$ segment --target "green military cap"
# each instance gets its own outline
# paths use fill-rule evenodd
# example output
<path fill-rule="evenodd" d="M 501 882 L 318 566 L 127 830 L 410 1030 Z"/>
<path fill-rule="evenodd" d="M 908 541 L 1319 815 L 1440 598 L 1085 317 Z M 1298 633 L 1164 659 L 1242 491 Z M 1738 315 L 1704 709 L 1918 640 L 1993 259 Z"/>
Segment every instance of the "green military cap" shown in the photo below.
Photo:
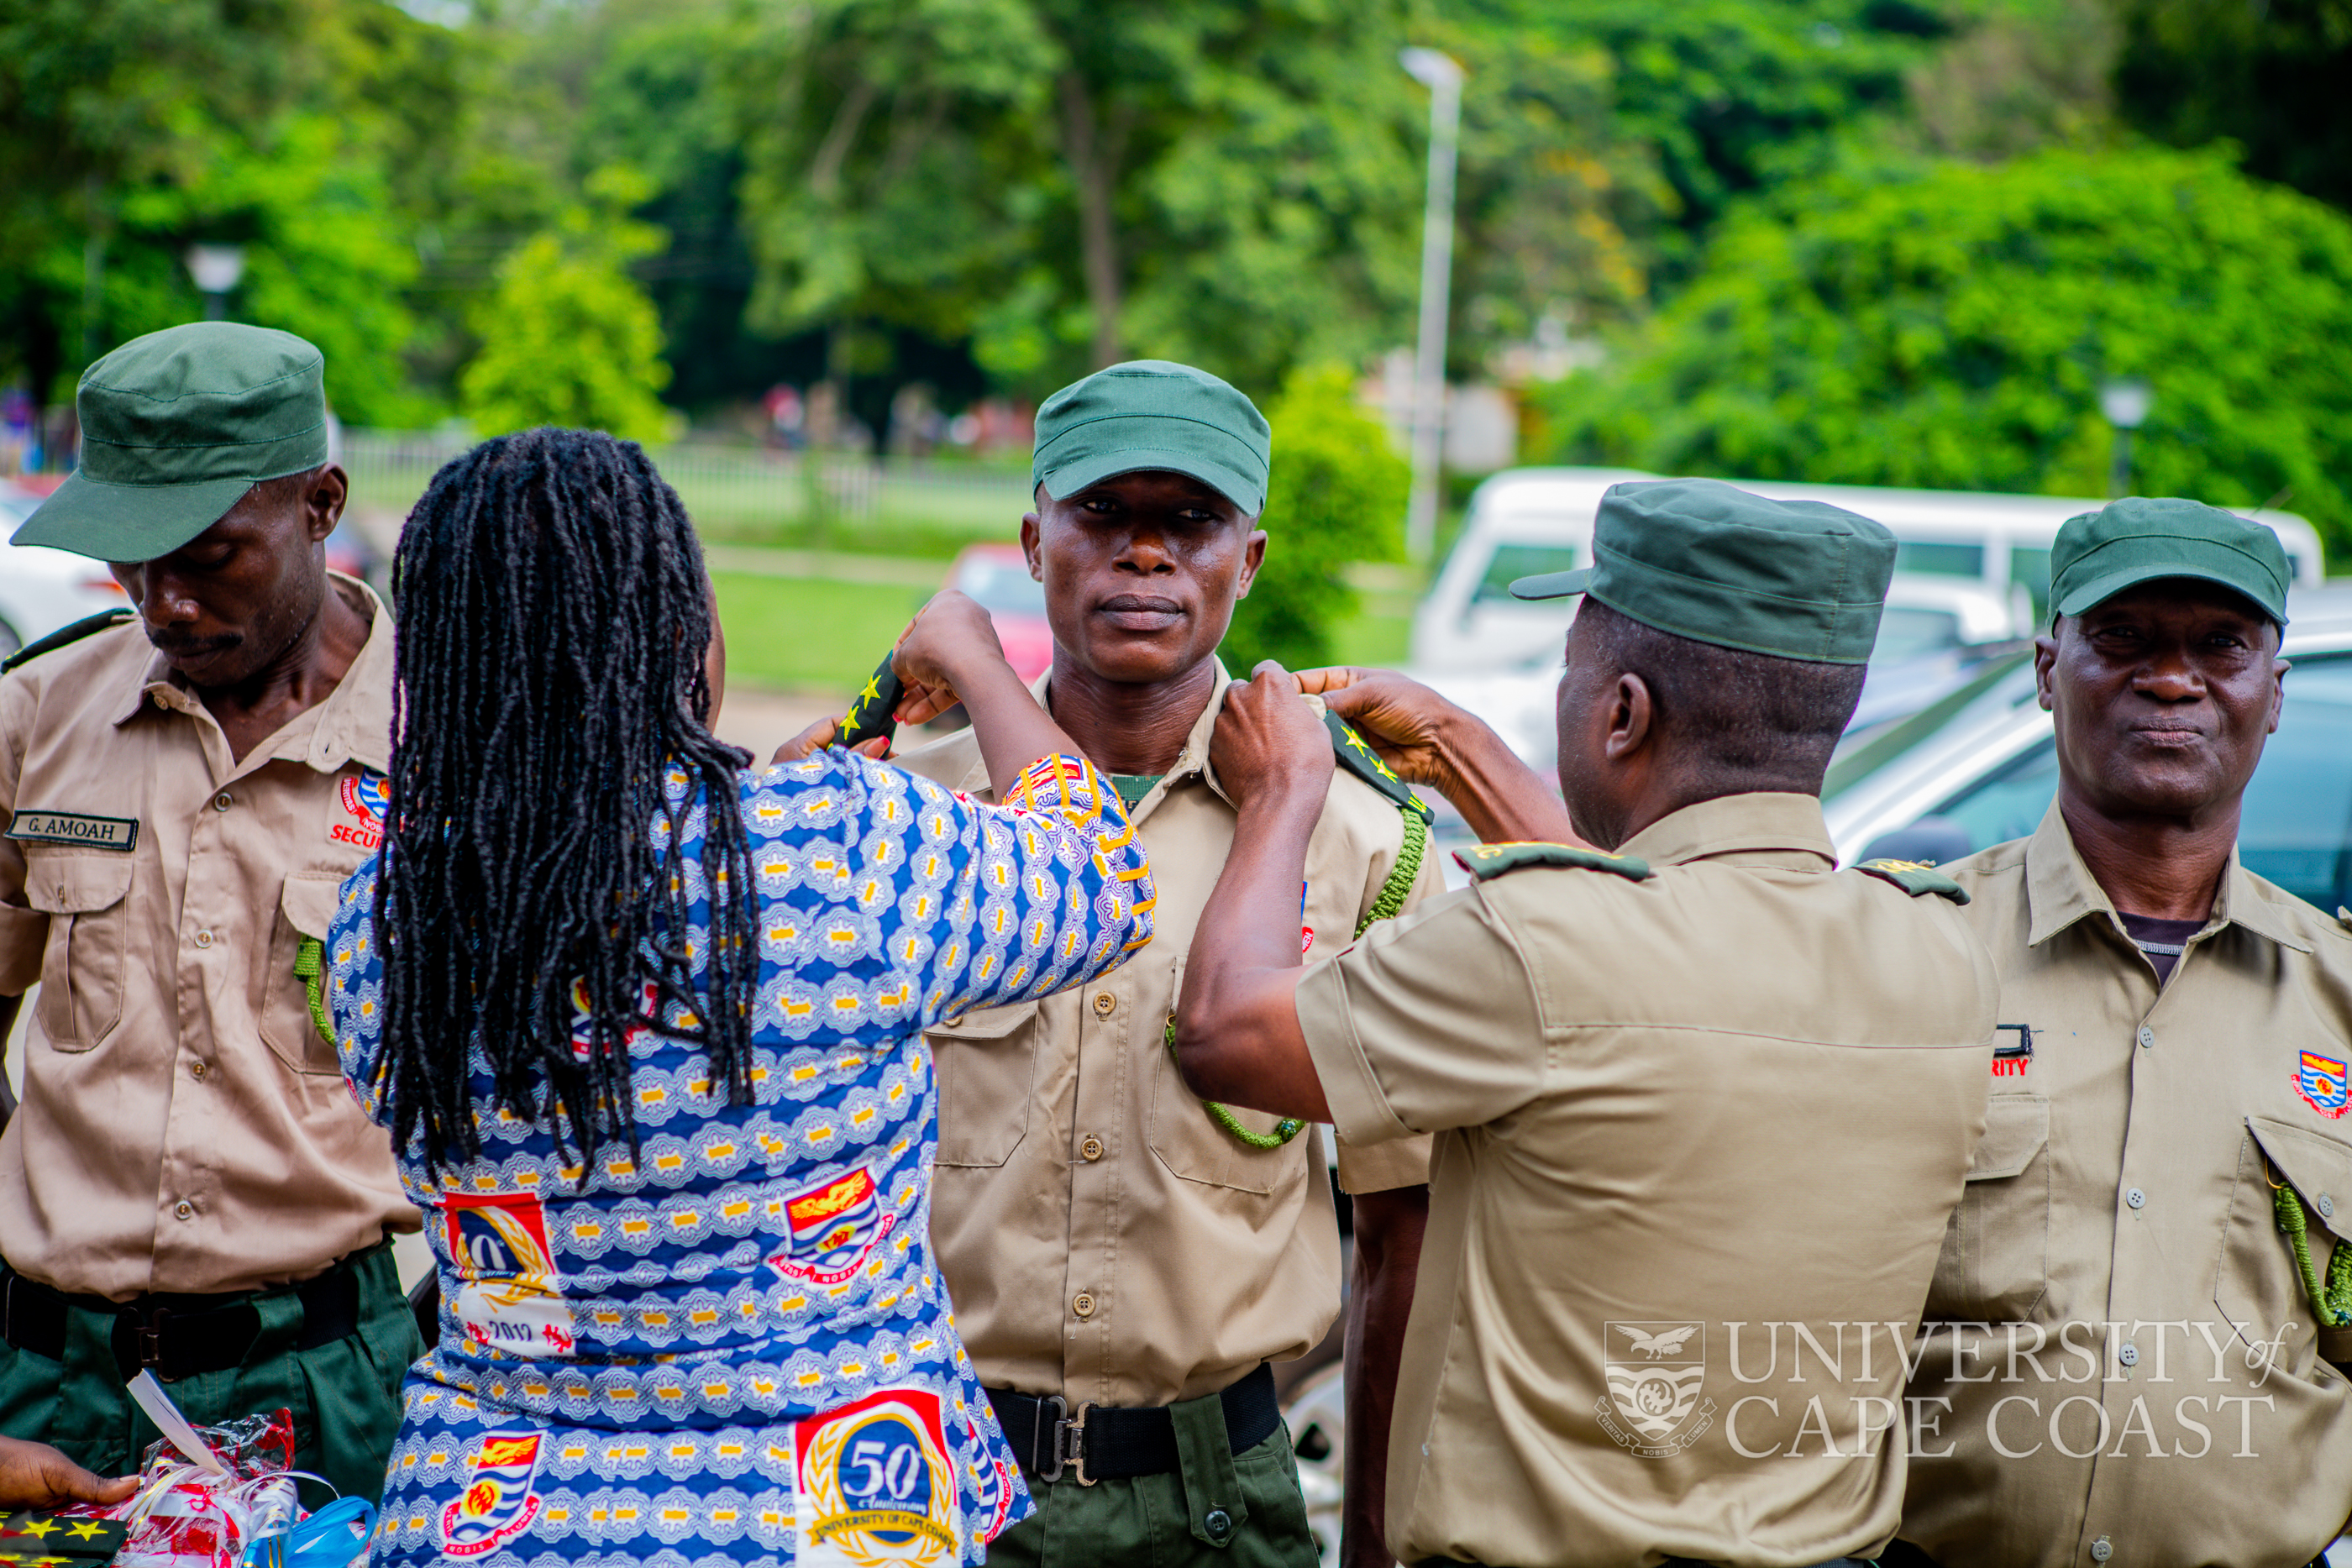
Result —
<path fill-rule="evenodd" d="M 2291 571 L 2283 545 L 2272 528 L 2218 508 L 2189 499 L 2126 497 L 2096 512 L 2071 517 L 2059 529 L 2052 551 L 2052 607 L 2058 614 L 2076 615 L 2137 584 L 2164 578 L 2193 578 L 2215 582 L 2242 594 L 2282 628 L 2287 623 L 2284 607 Z"/>
<path fill-rule="evenodd" d="M 1222 380 L 1193 367 L 1161 361 L 1135 361 L 1110 366 L 1055 392 L 1039 408 L 1036 422 L 1032 483 L 1062 498 L 1108 478 L 1145 469 L 1181 473 L 1208 485 L 1253 517 L 1264 509 L 1271 442 L 1270 425 L 1249 398 Z"/>
<path fill-rule="evenodd" d="M 1615 484 L 1605 492 L 1595 517 L 1592 568 L 1521 579 L 1509 585 L 1515 598 L 1538 601 L 1584 592 L 1652 628 L 1711 644 L 1809 662 L 1853 664 L 1866 663 L 1875 640 L 1895 555 L 1895 540 L 1883 524 L 1820 502 L 1771 500 L 1712 479 L 1671 479 Z"/>
<path fill-rule="evenodd" d="M 217 521 L 258 481 L 310 471 L 329 460 L 322 353 L 306 340 L 286 332 L 228 322 L 202 322 L 169 329 L 131 340 L 91 365 L 81 377 L 76 399 L 81 431 L 80 465 L 16 532 L 12 543 L 50 546 L 110 561 L 147 561 L 175 550 Z"/>

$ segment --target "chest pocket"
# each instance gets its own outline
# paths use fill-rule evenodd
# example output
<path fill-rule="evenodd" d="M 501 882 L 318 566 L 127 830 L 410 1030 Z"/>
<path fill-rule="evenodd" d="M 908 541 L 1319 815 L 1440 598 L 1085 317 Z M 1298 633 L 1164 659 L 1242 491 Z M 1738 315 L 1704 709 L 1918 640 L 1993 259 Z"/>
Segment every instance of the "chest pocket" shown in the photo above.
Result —
<path fill-rule="evenodd" d="M 323 942 L 338 906 L 341 873 L 330 871 L 294 873 L 285 879 L 270 939 L 254 981 L 253 1008 L 263 1042 L 288 1068 L 301 1073 L 340 1076 L 340 1066 L 334 1046 L 319 1031 L 310 1008 L 309 986 L 295 970 L 305 938 Z"/>
<path fill-rule="evenodd" d="M 2258 1114 L 2249 1117 L 2215 1278 L 2214 1302 L 2248 1346 L 2271 1346 L 2282 1368 L 2307 1375 L 2316 1337 L 2313 1309 L 2287 1236 L 2280 1228 L 2274 1183 L 2284 1182 L 2301 1197 L 2307 1221 L 2307 1242 L 2312 1261 L 2324 1281 L 2332 1246 L 2352 1239 L 2352 1145 L 2338 1137 Z"/>
<path fill-rule="evenodd" d="M 927 1032 L 939 1085 L 940 1166 L 991 1168 L 1004 1166 L 1025 1137 L 1033 1110 L 1037 1049 L 1036 1002 L 971 1010 Z"/>
<path fill-rule="evenodd" d="M 1989 1102 L 1986 1131 L 1978 1146 L 1960 1202 L 1949 1222 L 1930 1298 L 1929 1315 L 1939 1318 L 1999 1322 L 2028 1319 L 2047 1290 L 2050 1215 L 2049 1104 L 2042 1095 L 1995 1094 Z"/>
<path fill-rule="evenodd" d="M 1148 1055 L 1147 1079 L 1151 1083 L 1148 1140 L 1153 1155 L 1170 1173 L 1185 1180 L 1263 1197 L 1296 1186 L 1304 1177 L 1311 1155 L 1320 1155 L 1321 1138 L 1302 1136 L 1274 1148 L 1250 1148 L 1221 1127 L 1182 1079 L 1173 1052 L 1167 1048 L 1166 1014 L 1155 1019 L 1137 1019 L 1130 1051 Z M 1235 1105 L 1229 1112 L 1249 1132 L 1270 1134 L 1282 1118 Z M 1178 956 L 1168 994 L 1171 1003 L 1181 997 L 1185 956 Z"/>
<path fill-rule="evenodd" d="M 43 957 L 38 1021 L 51 1047 L 64 1051 L 88 1051 L 104 1040 L 117 1026 L 122 1014 L 130 917 L 127 896 L 136 862 L 126 853 L 26 851 L 26 895 L 32 907 L 51 916 Z"/>

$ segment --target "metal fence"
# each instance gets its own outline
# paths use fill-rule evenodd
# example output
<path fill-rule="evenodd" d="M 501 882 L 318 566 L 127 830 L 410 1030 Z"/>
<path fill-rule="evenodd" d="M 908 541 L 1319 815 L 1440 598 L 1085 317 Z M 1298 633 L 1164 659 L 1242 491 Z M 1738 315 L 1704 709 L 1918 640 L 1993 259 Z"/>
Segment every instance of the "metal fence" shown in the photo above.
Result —
<path fill-rule="evenodd" d="M 717 537 L 779 540 L 887 524 L 976 538 L 1013 537 L 1031 497 L 1025 472 L 898 458 L 877 460 L 848 455 L 784 454 L 751 448 L 681 444 L 650 450 L 656 469 L 677 492 L 700 530 Z M 348 429 L 342 433 L 342 462 L 352 479 L 354 505 L 405 514 L 440 466 L 469 448 L 467 440 L 440 433 Z"/>

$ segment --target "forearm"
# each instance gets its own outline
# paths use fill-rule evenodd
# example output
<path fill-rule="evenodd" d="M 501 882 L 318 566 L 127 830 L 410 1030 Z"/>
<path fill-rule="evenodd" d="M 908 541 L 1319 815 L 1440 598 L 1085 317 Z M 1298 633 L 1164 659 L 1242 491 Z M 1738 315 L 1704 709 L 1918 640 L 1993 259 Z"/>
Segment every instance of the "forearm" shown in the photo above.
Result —
<path fill-rule="evenodd" d="M 1564 803 L 1545 780 L 1516 755 L 1492 728 L 1465 710 L 1454 707 L 1439 728 L 1439 740 L 1446 768 L 1439 789 L 1484 842 L 1538 841 L 1581 844 L 1570 821 Z"/>
<path fill-rule="evenodd" d="M 1295 787 L 1244 802 L 1221 876 L 1198 922 L 1177 1011 L 1177 1044 L 1180 1068 L 1195 1092 L 1206 1098 L 1285 1115 L 1328 1121 L 1328 1111 L 1297 1018 L 1294 997 L 1301 972 L 1297 923 L 1307 845 L 1323 808 L 1323 789 Z"/>
<path fill-rule="evenodd" d="M 23 1000 L 22 995 L 0 997 L 0 1129 L 4 1129 L 16 1112 L 18 1103 L 16 1097 L 7 1085 L 5 1074 L 5 1062 Z"/>
<path fill-rule="evenodd" d="M 1428 1208 L 1428 1187 L 1418 1185 L 1355 1197 L 1355 1252 L 1346 1331 L 1343 1562 L 1347 1568 L 1389 1568 L 1394 1560 L 1384 1541 L 1385 1488 L 1397 1374 L 1412 1299 Z"/>
<path fill-rule="evenodd" d="M 988 661 L 973 670 L 955 672 L 955 691 L 966 708 L 993 791 L 1003 799 L 1030 764 L 1048 754 L 1083 755 L 1001 658 Z"/>

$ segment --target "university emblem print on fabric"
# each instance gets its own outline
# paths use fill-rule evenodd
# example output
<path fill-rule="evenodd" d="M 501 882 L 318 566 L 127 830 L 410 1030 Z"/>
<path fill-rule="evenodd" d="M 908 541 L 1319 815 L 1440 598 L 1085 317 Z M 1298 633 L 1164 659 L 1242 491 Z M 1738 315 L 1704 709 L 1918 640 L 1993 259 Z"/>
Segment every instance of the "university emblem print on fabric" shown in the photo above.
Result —
<path fill-rule="evenodd" d="M 2314 1111 L 2329 1119 L 2341 1119 L 2347 1108 L 2347 1071 L 2346 1062 L 2307 1051 L 2301 1052 L 2296 1079 L 2297 1092 Z"/>
<path fill-rule="evenodd" d="M 1706 1369 L 1706 1330 L 1701 1322 L 1610 1321 L 1604 1323 L 1604 1367 L 1609 1391 L 1595 1404 L 1596 1417 L 1610 1437 L 1639 1458 L 1665 1458 L 1679 1453 L 1711 1427 L 1715 1403 L 1700 1397 Z"/>
<path fill-rule="evenodd" d="M 468 1339 L 484 1347 L 523 1357 L 540 1358 L 571 1354 L 574 1342 L 574 1322 L 553 1263 L 541 1200 L 529 1194 L 476 1195 L 452 1193 L 443 1198 L 448 1247 L 462 1283 L 453 1308 Z"/>
<path fill-rule="evenodd" d="M 510 1431 L 485 1433 L 471 1458 L 462 1492 L 442 1511 L 439 1523 L 443 1553 L 451 1557 L 472 1558 L 504 1545 L 529 1528 L 541 1511 L 541 1500 L 533 1488 L 545 1439 L 538 1431 Z"/>
<path fill-rule="evenodd" d="M 961 1511 L 956 1478 L 946 1450 L 939 1396 L 914 1388 L 889 1389 L 793 1426 L 797 1542 L 796 1564 L 803 1568 L 940 1568 L 959 1562 Z"/>
<path fill-rule="evenodd" d="M 877 1186 L 868 1169 L 859 1167 L 806 1186 L 784 1199 L 790 1231 L 789 1251 L 771 1258 L 770 1264 L 786 1278 L 819 1286 L 834 1286 L 851 1279 L 895 1227 L 898 1215 L 884 1209 Z"/>

